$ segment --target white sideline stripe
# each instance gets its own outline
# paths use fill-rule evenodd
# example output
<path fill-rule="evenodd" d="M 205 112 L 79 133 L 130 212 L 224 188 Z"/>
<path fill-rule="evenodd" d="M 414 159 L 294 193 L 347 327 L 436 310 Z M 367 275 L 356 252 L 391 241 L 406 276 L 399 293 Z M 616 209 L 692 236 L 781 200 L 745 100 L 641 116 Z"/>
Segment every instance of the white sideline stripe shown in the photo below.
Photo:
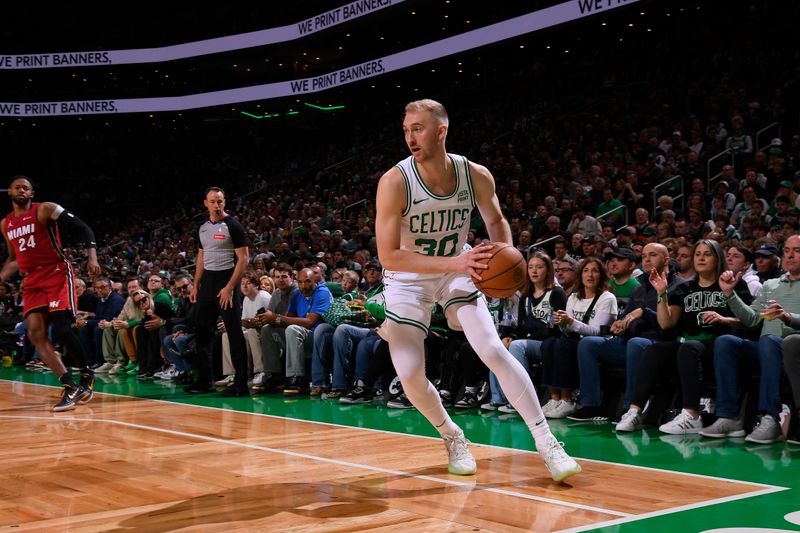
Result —
<path fill-rule="evenodd" d="M 479 490 L 556 505 L 624 517 L 632 517 L 630 513 L 615 511 L 602 508 L 531 495 L 485 485 L 464 482 L 424 475 L 417 475 L 406 471 L 382 468 L 364 464 L 345 461 L 285 450 L 237 441 L 173 430 L 152 426 L 137 424 L 113 419 L 97 418 L 88 418 L 53 416 L 49 417 L 16 415 L 0 415 L 0 419 L 33 420 L 51 422 L 101 422 L 145 430 L 190 438 L 289 456 L 297 458 L 318 461 L 358 469 L 429 481 L 454 486 L 471 490 Z"/>
<path fill-rule="evenodd" d="M 589 525 L 555 531 L 554 533 L 576 533 L 606 527 L 634 522 L 646 519 L 710 506 L 764 495 L 782 491 L 789 490 L 789 488 L 776 486 L 758 491 L 715 499 L 651 512 L 638 515 L 633 515 L 627 518 L 617 519 L 601 522 Z M 756 530 L 746 529 L 749 531 L 758 531 Z"/>
<path fill-rule="evenodd" d="M 173 405 L 178 404 L 197 408 L 238 413 L 281 420 L 287 420 L 342 428 L 346 429 L 367 431 L 439 441 L 439 438 L 387 430 L 361 427 L 329 422 L 313 421 L 300 418 L 242 411 L 226 408 L 192 404 L 178 401 L 158 399 L 106 392 L 95 391 L 96 394 L 125 398 L 130 398 L 143 401 L 151 401 Z M 789 487 L 784 487 L 743 480 L 686 472 L 677 471 L 610 461 L 577 457 L 572 456 L 574 459 L 602 464 L 661 473 L 666 473 L 719 481 L 735 481 L 742 484 L 769 489 L 789 490 Z M 535 451 L 489 444 L 477 443 L 470 443 L 474 446 L 478 446 L 521 453 L 539 454 Z M 0 379 L 0 381 L 60 389 L 61 385 L 48 385 L 5 379 Z"/>

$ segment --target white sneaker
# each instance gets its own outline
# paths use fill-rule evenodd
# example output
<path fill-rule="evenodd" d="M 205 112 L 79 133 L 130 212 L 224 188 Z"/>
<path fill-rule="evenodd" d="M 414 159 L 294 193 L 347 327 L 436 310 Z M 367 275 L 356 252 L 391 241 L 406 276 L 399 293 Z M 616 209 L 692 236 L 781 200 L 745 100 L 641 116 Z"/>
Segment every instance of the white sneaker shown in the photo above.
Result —
<path fill-rule="evenodd" d="M 235 379 L 235 374 L 230 374 L 232 375 L 227 376 L 224 378 L 215 382 L 214 385 L 217 386 L 227 386 L 233 383 Z"/>
<path fill-rule="evenodd" d="M 700 411 L 705 412 L 709 414 L 715 414 L 716 410 L 716 404 L 714 399 L 706 397 L 700 398 Z"/>
<path fill-rule="evenodd" d="M 181 374 L 181 373 L 173 364 L 168 370 L 164 372 L 164 376 L 162 379 L 169 381 L 170 381 L 174 380 L 177 376 Z"/>
<path fill-rule="evenodd" d="M 546 415 L 547 418 L 556 419 L 562 419 L 575 412 L 578 408 L 575 402 L 565 400 L 561 400 L 559 404 L 554 408 L 550 411 L 549 415 Z"/>
<path fill-rule="evenodd" d="M 578 473 L 582 470 L 579 464 L 566 453 L 562 445 L 552 433 L 546 437 L 545 445 L 538 451 L 544 461 L 546 466 L 550 472 L 553 480 L 560 483 L 569 477 Z"/>
<path fill-rule="evenodd" d="M 253 379 L 249 381 L 249 386 L 262 386 L 265 375 L 265 373 L 263 372 L 259 372 L 254 374 Z"/>
<path fill-rule="evenodd" d="M 693 418 L 686 409 L 682 409 L 680 413 L 671 421 L 661 425 L 659 429 L 661 432 L 674 435 L 691 434 L 699 433 L 703 428 L 701 417 Z"/>
<path fill-rule="evenodd" d="M 96 373 L 108 373 L 110 369 L 114 366 L 112 363 L 106 362 L 95 369 L 94 369 L 95 374 Z"/>
<path fill-rule="evenodd" d="M 549 413 L 555 409 L 561 404 L 561 400 L 556 400 L 552 399 L 542 406 L 542 411 L 545 417 L 550 418 Z"/>
<path fill-rule="evenodd" d="M 468 475 L 475 474 L 477 469 L 476 461 L 468 449 L 468 442 L 464 435 L 463 431 L 459 429 L 459 433 L 455 435 L 447 435 L 443 436 L 444 443 L 449 457 L 448 464 L 448 471 L 453 474 L 460 475 Z"/>
<path fill-rule="evenodd" d="M 629 409 L 626 413 L 623 414 L 620 420 L 614 429 L 619 432 L 630 432 L 642 429 L 642 420 L 641 413 L 633 409 Z"/>
<path fill-rule="evenodd" d="M 123 373 L 125 365 L 119 363 L 115 363 L 108 371 L 109 374 L 114 374 Z"/>
<path fill-rule="evenodd" d="M 159 372 L 154 373 L 154 377 L 158 379 L 170 379 L 170 377 L 176 370 L 176 368 L 174 364 L 168 367 L 168 368 L 163 370 Z"/>

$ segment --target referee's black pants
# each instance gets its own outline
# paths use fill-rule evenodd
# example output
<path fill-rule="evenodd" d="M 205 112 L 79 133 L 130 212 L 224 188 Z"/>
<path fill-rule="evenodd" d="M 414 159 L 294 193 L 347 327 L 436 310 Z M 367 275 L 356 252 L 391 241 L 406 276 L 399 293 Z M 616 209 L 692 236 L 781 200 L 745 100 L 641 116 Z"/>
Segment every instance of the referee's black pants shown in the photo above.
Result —
<path fill-rule="evenodd" d="M 232 297 L 232 306 L 226 309 L 221 309 L 217 294 L 229 281 L 233 273 L 233 269 L 222 271 L 204 271 L 198 290 L 198 298 L 195 311 L 195 335 L 197 360 L 196 365 L 199 383 L 209 383 L 213 382 L 211 366 L 212 348 L 218 317 L 222 317 L 230 342 L 232 362 L 235 370 L 235 377 L 234 386 L 247 388 L 248 372 L 246 347 L 241 325 L 241 307 L 242 297 L 239 284 L 237 281 Z"/>

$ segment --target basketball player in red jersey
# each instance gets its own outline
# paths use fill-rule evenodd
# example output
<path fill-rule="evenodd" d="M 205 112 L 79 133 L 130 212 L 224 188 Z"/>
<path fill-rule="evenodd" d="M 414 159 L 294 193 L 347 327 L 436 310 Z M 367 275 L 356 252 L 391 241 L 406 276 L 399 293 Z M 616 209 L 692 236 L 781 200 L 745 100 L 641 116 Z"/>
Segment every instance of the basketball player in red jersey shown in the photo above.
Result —
<path fill-rule="evenodd" d="M 23 312 L 28 336 L 47 365 L 59 378 L 64 387 L 62 399 L 53 408 L 53 412 L 73 409 L 77 403 L 87 403 L 93 396 L 94 374 L 86 365 L 84 352 L 72 326 L 77 305 L 74 289 L 73 267 L 61 249 L 60 231 L 69 234 L 71 242 L 83 244 L 88 247 L 88 270 L 91 275 L 99 275 L 100 269 L 96 255 L 94 234 L 90 228 L 73 214 L 57 204 L 49 202 L 33 203 L 34 189 L 31 180 L 23 176 L 15 176 L 8 188 L 14 210 L 0 222 L 1 228 L 10 255 L 0 271 L 0 282 L 5 281 L 19 271 L 25 276 L 23 291 Z M 48 325 L 52 325 L 52 336 L 80 366 L 80 382 L 76 384 L 47 336 Z"/>

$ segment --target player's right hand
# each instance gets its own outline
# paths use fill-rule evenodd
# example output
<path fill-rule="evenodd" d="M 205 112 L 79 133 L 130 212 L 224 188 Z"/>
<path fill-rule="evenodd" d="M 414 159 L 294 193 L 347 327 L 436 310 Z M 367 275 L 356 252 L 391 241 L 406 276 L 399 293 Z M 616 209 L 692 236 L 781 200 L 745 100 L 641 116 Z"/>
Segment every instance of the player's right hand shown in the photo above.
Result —
<path fill-rule="evenodd" d="M 87 270 L 90 276 L 93 277 L 99 276 L 102 272 L 101 268 L 96 257 L 90 256 L 87 263 Z"/>
<path fill-rule="evenodd" d="M 483 244 L 464 252 L 452 258 L 453 264 L 452 271 L 469 275 L 479 280 L 482 279 L 479 273 L 486 268 L 486 263 L 481 260 L 487 260 L 492 257 L 492 253 L 486 253 L 494 247 L 490 244 Z"/>

